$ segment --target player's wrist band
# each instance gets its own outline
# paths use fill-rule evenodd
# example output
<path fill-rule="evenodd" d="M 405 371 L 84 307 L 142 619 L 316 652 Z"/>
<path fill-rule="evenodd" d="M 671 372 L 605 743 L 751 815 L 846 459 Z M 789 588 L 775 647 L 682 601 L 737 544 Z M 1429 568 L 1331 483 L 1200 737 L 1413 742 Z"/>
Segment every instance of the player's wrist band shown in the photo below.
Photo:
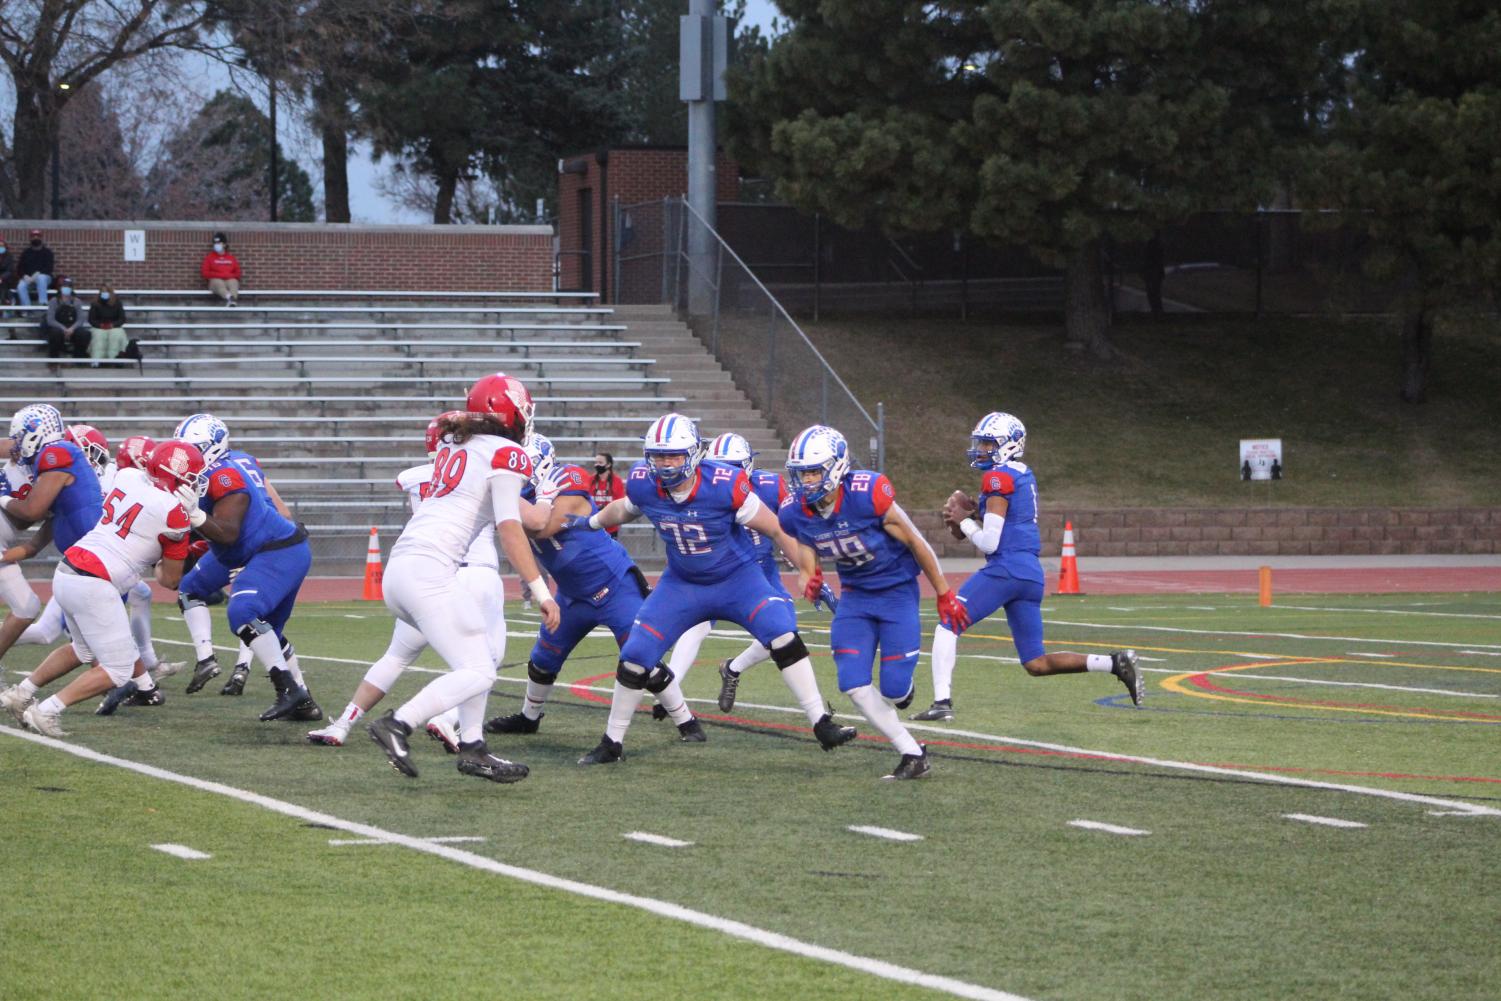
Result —
<path fill-rule="evenodd" d="M 595 530 L 600 530 L 602 526 L 599 521 L 599 512 L 597 512 L 590 516 L 587 523 L 590 529 Z"/>
<path fill-rule="evenodd" d="M 961 521 L 960 526 L 962 532 L 967 538 L 971 537 L 977 532 L 981 530 L 981 525 L 972 518 L 966 518 Z"/>
<path fill-rule="evenodd" d="M 540 576 L 528 582 L 528 588 L 532 596 L 532 600 L 540 606 L 543 603 L 552 599 L 552 595 L 547 586 L 543 578 Z"/>

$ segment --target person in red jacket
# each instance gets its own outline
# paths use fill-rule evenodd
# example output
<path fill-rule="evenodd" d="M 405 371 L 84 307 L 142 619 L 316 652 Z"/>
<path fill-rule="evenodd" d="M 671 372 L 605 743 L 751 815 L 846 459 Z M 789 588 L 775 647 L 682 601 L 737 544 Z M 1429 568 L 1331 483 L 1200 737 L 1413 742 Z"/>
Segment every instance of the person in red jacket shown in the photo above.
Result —
<path fill-rule="evenodd" d="M 595 474 L 591 483 L 591 494 L 596 505 L 602 508 L 614 500 L 626 495 L 626 487 L 624 481 L 614 475 L 613 468 L 613 457 L 609 453 L 601 452 L 595 456 L 594 465 Z M 612 526 L 605 529 L 612 537 L 618 533 L 618 527 Z"/>
<path fill-rule="evenodd" d="M 237 306 L 239 283 L 242 273 L 240 264 L 235 256 L 228 252 L 226 235 L 222 232 L 216 232 L 213 237 L 213 245 L 211 251 L 204 256 L 201 267 L 201 276 L 208 281 L 210 290 L 230 307 Z"/>

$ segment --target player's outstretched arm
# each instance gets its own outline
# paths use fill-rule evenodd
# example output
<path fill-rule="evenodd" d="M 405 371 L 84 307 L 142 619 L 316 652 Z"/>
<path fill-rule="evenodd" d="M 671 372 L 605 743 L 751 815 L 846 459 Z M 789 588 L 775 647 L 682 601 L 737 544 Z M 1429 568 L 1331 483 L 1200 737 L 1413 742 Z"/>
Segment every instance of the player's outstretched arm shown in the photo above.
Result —
<path fill-rule="evenodd" d="M 203 520 L 192 525 L 199 534 L 211 542 L 232 546 L 238 540 L 244 517 L 250 505 L 250 497 L 244 490 L 238 490 L 224 496 L 213 504 L 212 511 L 205 514 Z M 184 508 L 192 520 L 194 511 L 202 511 L 194 502 L 191 509 L 184 500 Z"/>
<path fill-rule="evenodd" d="M 618 498 L 594 515 L 587 519 L 588 527 L 595 529 L 605 529 L 625 524 L 640 518 L 641 512 L 628 498 Z"/>
<path fill-rule="evenodd" d="M 164 588 L 175 591 L 180 583 L 184 572 L 184 560 L 178 559 L 163 558 L 157 565 L 155 571 L 155 578 L 157 583 Z"/>
<path fill-rule="evenodd" d="M 17 563 L 34 557 L 46 548 L 53 538 L 52 519 L 49 517 L 41 523 L 40 527 L 27 539 L 5 550 L 0 556 L 0 562 Z"/>
<path fill-rule="evenodd" d="M 534 538 L 547 539 L 556 535 L 567 526 L 569 517 L 586 517 L 592 505 L 588 499 L 575 495 L 559 496 L 553 504 L 546 521 L 540 529 L 532 533 Z"/>
<path fill-rule="evenodd" d="M 63 469 L 42 472 L 36 479 L 31 489 L 24 498 L 8 495 L 0 498 L 0 508 L 21 526 L 29 525 L 46 517 L 60 492 L 74 481 L 75 477 Z"/>
<path fill-rule="evenodd" d="M 264 485 L 268 495 L 278 513 L 284 517 L 291 521 L 296 521 L 291 511 L 279 494 L 279 493 L 270 481 L 263 478 Z"/>
<path fill-rule="evenodd" d="M 492 510 L 501 550 L 512 568 L 526 584 L 538 606 L 548 630 L 556 629 L 560 623 L 560 611 L 541 575 L 521 520 L 520 507 L 520 494 L 525 478 L 517 473 L 501 470 L 490 476 Z"/>

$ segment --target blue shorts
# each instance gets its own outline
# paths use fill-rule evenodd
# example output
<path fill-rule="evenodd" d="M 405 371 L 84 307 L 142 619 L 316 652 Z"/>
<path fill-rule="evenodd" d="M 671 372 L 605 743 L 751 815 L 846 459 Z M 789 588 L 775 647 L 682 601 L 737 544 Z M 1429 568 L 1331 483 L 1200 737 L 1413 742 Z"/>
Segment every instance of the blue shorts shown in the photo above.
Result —
<path fill-rule="evenodd" d="M 792 598 L 786 588 L 782 578 L 780 566 L 774 558 L 760 564 L 763 574 L 775 593 L 791 602 Z"/>
<path fill-rule="evenodd" d="M 624 645 L 644 598 L 637 580 L 629 574 L 618 577 L 609 587 L 609 593 L 597 604 L 590 600 L 571 597 L 560 590 L 556 597 L 561 613 L 559 629 L 553 632 L 542 626 L 530 656 L 530 663 L 541 672 L 556 676 L 573 649 L 597 626 L 604 625 L 610 629 L 619 645 Z"/>
<path fill-rule="evenodd" d="M 872 684 L 873 663 L 878 647 L 880 652 L 879 689 L 887 699 L 900 699 L 909 693 L 921 646 L 920 593 L 916 578 L 906 583 L 874 591 L 844 587 L 831 624 L 831 645 L 836 666 L 839 689 L 843 692 Z"/>
<path fill-rule="evenodd" d="M 669 567 L 639 610 L 628 639 L 621 651 L 621 660 L 647 668 L 658 663 L 666 652 L 688 628 L 708 620 L 726 620 L 742 626 L 763 646 L 770 648 L 772 640 L 797 630 L 793 603 L 784 590 L 779 594 L 772 590 L 759 565 L 747 563 L 738 568 L 726 578 L 713 584 L 690 583 L 680 577 Z"/>
<path fill-rule="evenodd" d="M 311 567 L 311 549 L 305 540 L 293 545 L 255 554 L 237 574 L 229 600 L 227 611 L 230 626 L 235 632 L 256 619 L 268 622 L 280 638 L 294 606 L 297 594 Z"/>
<path fill-rule="evenodd" d="M 203 554 L 196 562 L 193 567 L 180 581 L 178 591 L 182 595 L 206 601 L 212 596 L 217 595 L 229 582 L 230 571 L 222 564 L 212 551 Z"/>
<path fill-rule="evenodd" d="M 991 615 L 999 608 L 1003 608 L 1021 664 L 1045 655 L 1041 603 L 1044 593 L 1044 583 L 1005 576 L 982 573 L 973 573 L 958 590 L 958 600 L 965 604 L 973 624 Z"/>

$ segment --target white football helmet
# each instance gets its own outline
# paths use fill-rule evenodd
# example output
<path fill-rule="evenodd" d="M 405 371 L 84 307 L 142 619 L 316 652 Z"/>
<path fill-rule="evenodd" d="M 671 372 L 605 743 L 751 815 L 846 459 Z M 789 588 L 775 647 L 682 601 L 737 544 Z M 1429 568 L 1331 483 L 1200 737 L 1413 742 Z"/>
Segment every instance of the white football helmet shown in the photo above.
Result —
<path fill-rule="evenodd" d="M 669 489 L 687 482 L 694 474 L 702 455 L 702 443 L 695 421 L 680 414 L 669 413 L 653 421 L 644 437 L 644 459 L 653 476 L 662 487 Z M 670 467 L 658 465 L 658 459 L 673 455 L 681 455 L 686 458 L 681 466 Z"/>
<path fill-rule="evenodd" d="M 816 504 L 836 490 L 851 468 L 847 442 L 839 431 L 824 425 L 815 425 L 804 430 L 795 437 L 789 449 L 787 464 L 789 487 L 807 503 Z M 822 470 L 822 478 L 817 484 L 805 484 L 802 473 Z"/>
<path fill-rule="evenodd" d="M 207 467 L 213 467 L 230 449 L 229 432 L 224 422 L 210 414 L 200 413 L 191 416 L 182 421 L 173 432 L 173 437 L 193 445 L 199 450 Z"/>
<path fill-rule="evenodd" d="M 40 451 L 47 445 L 63 439 L 65 435 L 65 426 L 60 413 L 55 407 L 47 404 L 32 404 L 18 410 L 13 417 L 10 426 L 10 436 L 13 454 L 17 460 L 29 464 L 33 462 Z"/>
<path fill-rule="evenodd" d="M 747 472 L 753 471 L 755 457 L 758 453 L 751 448 L 747 440 L 737 433 L 728 432 L 719 435 L 710 441 L 705 450 L 705 458 L 715 461 L 740 466 Z"/>
<path fill-rule="evenodd" d="M 971 447 L 966 454 L 973 469 L 988 470 L 1022 456 L 1025 450 L 1026 430 L 1021 421 L 1008 413 L 992 412 L 983 417 L 977 424 L 971 434 Z"/>
<path fill-rule="evenodd" d="M 556 459 L 555 448 L 546 436 L 534 431 L 524 448 L 532 462 L 532 474 L 530 483 L 534 486 L 549 476 L 553 470 Z"/>

